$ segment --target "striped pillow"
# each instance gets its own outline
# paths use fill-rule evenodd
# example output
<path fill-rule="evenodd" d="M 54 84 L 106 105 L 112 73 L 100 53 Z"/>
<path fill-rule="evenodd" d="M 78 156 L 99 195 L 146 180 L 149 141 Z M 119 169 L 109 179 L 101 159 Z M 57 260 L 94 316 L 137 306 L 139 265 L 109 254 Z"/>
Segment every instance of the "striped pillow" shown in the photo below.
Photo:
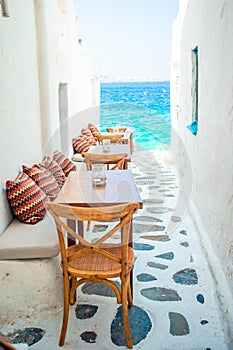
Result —
<path fill-rule="evenodd" d="M 55 160 L 61 168 L 63 171 L 66 177 L 69 175 L 70 171 L 75 171 L 76 169 L 76 165 L 66 156 L 61 152 L 59 151 L 54 151 L 53 156 L 53 160 Z"/>
<path fill-rule="evenodd" d="M 90 145 L 94 145 L 94 147 L 97 143 L 96 140 L 93 135 L 90 129 L 82 129 L 81 131 L 82 135 L 86 136 L 87 138 L 87 140 Z"/>
<path fill-rule="evenodd" d="M 89 142 L 88 141 L 86 136 L 82 135 L 81 135 L 76 138 L 72 140 L 73 150 L 74 148 L 74 153 L 78 153 L 87 152 L 89 150 L 90 146 Z"/>
<path fill-rule="evenodd" d="M 95 140 L 97 140 L 97 135 L 101 134 L 100 133 L 99 129 L 91 123 L 88 124 L 88 129 L 91 131 L 93 136 L 94 136 Z"/>
<path fill-rule="evenodd" d="M 48 200 L 45 194 L 29 176 L 23 172 L 14 180 L 8 180 L 6 183 L 6 190 L 9 203 L 13 213 L 16 218 L 20 221 L 24 223 L 31 224 L 35 224 L 43 219 L 46 213 L 45 204 Z"/>
<path fill-rule="evenodd" d="M 42 189 L 52 202 L 55 198 L 56 198 L 60 190 L 55 178 L 50 171 L 46 169 L 46 168 L 39 164 L 34 164 L 31 168 L 24 165 L 22 167 L 24 172 Z"/>
<path fill-rule="evenodd" d="M 52 159 L 48 156 L 46 156 L 43 158 L 42 165 L 52 173 L 55 178 L 57 182 L 59 187 L 62 188 L 63 184 L 64 185 L 66 177 L 62 169 L 55 160 Z"/>

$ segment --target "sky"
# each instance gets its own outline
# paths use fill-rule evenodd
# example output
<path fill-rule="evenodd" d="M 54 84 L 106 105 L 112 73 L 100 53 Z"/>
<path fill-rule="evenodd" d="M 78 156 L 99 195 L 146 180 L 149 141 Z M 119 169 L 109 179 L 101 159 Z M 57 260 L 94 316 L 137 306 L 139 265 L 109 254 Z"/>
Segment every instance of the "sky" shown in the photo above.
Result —
<path fill-rule="evenodd" d="M 78 16 L 78 34 L 82 41 L 82 45 L 93 53 L 97 69 L 97 73 L 103 76 L 114 77 L 127 77 L 131 78 L 138 77 L 151 77 L 160 80 L 169 80 L 170 76 L 171 49 L 172 43 L 172 24 L 177 15 L 178 9 L 178 0 L 74 0 L 75 9 Z"/>

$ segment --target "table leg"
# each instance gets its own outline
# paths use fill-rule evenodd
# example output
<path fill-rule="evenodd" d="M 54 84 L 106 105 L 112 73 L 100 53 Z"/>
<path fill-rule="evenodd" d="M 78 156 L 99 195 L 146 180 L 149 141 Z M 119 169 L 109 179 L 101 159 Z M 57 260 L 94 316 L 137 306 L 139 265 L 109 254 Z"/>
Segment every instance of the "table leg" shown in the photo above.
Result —
<path fill-rule="evenodd" d="M 67 225 L 75 232 L 76 232 L 76 221 L 74 220 L 70 220 L 68 219 L 67 221 Z M 72 245 L 76 244 L 75 240 L 72 238 L 68 236 L 67 242 L 68 246 L 68 247 Z"/>
<path fill-rule="evenodd" d="M 84 225 L 83 221 L 78 221 L 78 232 L 81 237 L 84 237 Z"/>
<path fill-rule="evenodd" d="M 128 161 L 126 159 L 124 163 L 123 169 L 126 170 L 128 169 Z"/>
<path fill-rule="evenodd" d="M 84 226 L 83 221 L 78 221 L 78 232 L 80 236 L 84 237 Z M 76 231 L 76 221 L 72 220 L 67 219 L 69 220 L 67 220 L 67 224 L 75 233 Z M 76 242 L 73 238 L 69 237 L 68 238 L 68 242 L 67 240 L 68 246 L 70 246 L 76 244 Z"/>

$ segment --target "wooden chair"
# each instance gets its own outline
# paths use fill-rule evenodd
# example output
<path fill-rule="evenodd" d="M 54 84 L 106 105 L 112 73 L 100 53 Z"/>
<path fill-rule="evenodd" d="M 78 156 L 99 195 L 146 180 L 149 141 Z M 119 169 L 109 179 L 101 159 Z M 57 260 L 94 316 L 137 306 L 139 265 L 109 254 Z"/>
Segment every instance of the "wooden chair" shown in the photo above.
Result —
<path fill-rule="evenodd" d="M 13 345 L 8 343 L 8 342 L 3 339 L 0 339 L 0 350 L 16 350 L 16 349 Z"/>
<path fill-rule="evenodd" d="M 106 165 L 108 170 L 114 170 L 116 169 L 123 170 L 126 159 L 128 155 L 127 153 L 111 154 L 103 154 L 85 153 L 85 152 L 81 154 L 83 155 L 87 170 L 92 170 L 92 164 L 104 164 Z M 114 165 L 110 168 L 109 166 Z"/>
<path fill-rule="evenodd" d="M 98 143 L 101 144 L 103 144 L 103 140 L 110 140 L 110 143 L 119 144 L 121 143 L 121 139 L 122 139 L 124 135 L 122 134 L 98 134 L 100 135 L 96 135 Z"/>
<path fill-rule="evenodd" d="M 116 169 L 123 170 L 126 158 L 128 156 L 127 153 L 117 154 L 103 154 L 105 155 L 100 154 L 85 153 L 81 154 L 83 155 L 87 170 L 90 171 L 92 170 L 92 165 L 95 164 L 105 164 L 107 168 L 107 170 L 114 170 Z M 91 221 L 88 221 L 87 226 L 87 232 L 88 230 L 89 232 L 90 228 Z M 113 165 L 111 168 L 108 166 Z"/>
<path fill-rule="evenodd" d="M 59 345 L 62 346 L 65 342 L 69 313 L 69 304 L 74 304 L 76 289 L 82 284 L 88 282 L 98 282 L 103 283 L 112 288 L 116 295 L 117 303 L 122 303 L 122 312 L 126 342 L 128 348 L 132 348 L 132 342 L 128 319 L 128 305 L 133 306 L 130 281 L 130 273 L 133 267 L 134 261 L 134 254 L 132 249 L 128 244 L 130 227 L 133 214 L 139 209 L 139 203 L 131 203 L 102 207 L 78 207 L 47 202 L 46 207 L 55 220 L 60 246 L 62 262 L 64 290 L 63 321 L 60 336 Z M 92 220 L 102 222 L 110 221 L 114 223 L 110 230 L 94 242 L 90 242 L 85 238 L 74 232 L 71 228 L 67 226 L 64 219 L 69 220 Z M 67 247 L 64 237 L 67 233 L 80 243 Z M 116 245 L 114 237 L 114 244 L 108 241 L 117 230 L 121 230 L 120 241 Z M 118 288 L 110 279 L 119 277 L 121 281 L 121 292 Z M 71 288 L 69 288 L 69 281 L 71 281 Z"/>
<path fill-rule="evenodd" d="M 119 129 L 118 127 L 118 132 L 124 132 L 128 129 L 125 127 L 120 127 Z M 108 132 L 112 132 L 110 133 L 114 132 L 114 128 L 110 127 L 107 127 L 106 130 Z"/>

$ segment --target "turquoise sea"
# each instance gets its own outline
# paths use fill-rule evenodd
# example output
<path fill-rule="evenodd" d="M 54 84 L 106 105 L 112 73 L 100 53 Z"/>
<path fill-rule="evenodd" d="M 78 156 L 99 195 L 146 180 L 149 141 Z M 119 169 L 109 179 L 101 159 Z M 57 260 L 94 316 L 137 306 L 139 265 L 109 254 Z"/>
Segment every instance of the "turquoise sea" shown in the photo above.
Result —
<path fill-rule="evenodd" d="M 170 81 L 164 81 L 160 82 L 101 82 L 101 100 L 100 111 L 101 131 L 105 131 L 106 126 L 115 126 L 119 124 L 122 126 L 130 126 L 134 127 L 134 139 L 137 144 L 137 147 L 149 150 L 158 149 L 169 148 L 170 142 L 171 125 L 170 120 Z"/>

